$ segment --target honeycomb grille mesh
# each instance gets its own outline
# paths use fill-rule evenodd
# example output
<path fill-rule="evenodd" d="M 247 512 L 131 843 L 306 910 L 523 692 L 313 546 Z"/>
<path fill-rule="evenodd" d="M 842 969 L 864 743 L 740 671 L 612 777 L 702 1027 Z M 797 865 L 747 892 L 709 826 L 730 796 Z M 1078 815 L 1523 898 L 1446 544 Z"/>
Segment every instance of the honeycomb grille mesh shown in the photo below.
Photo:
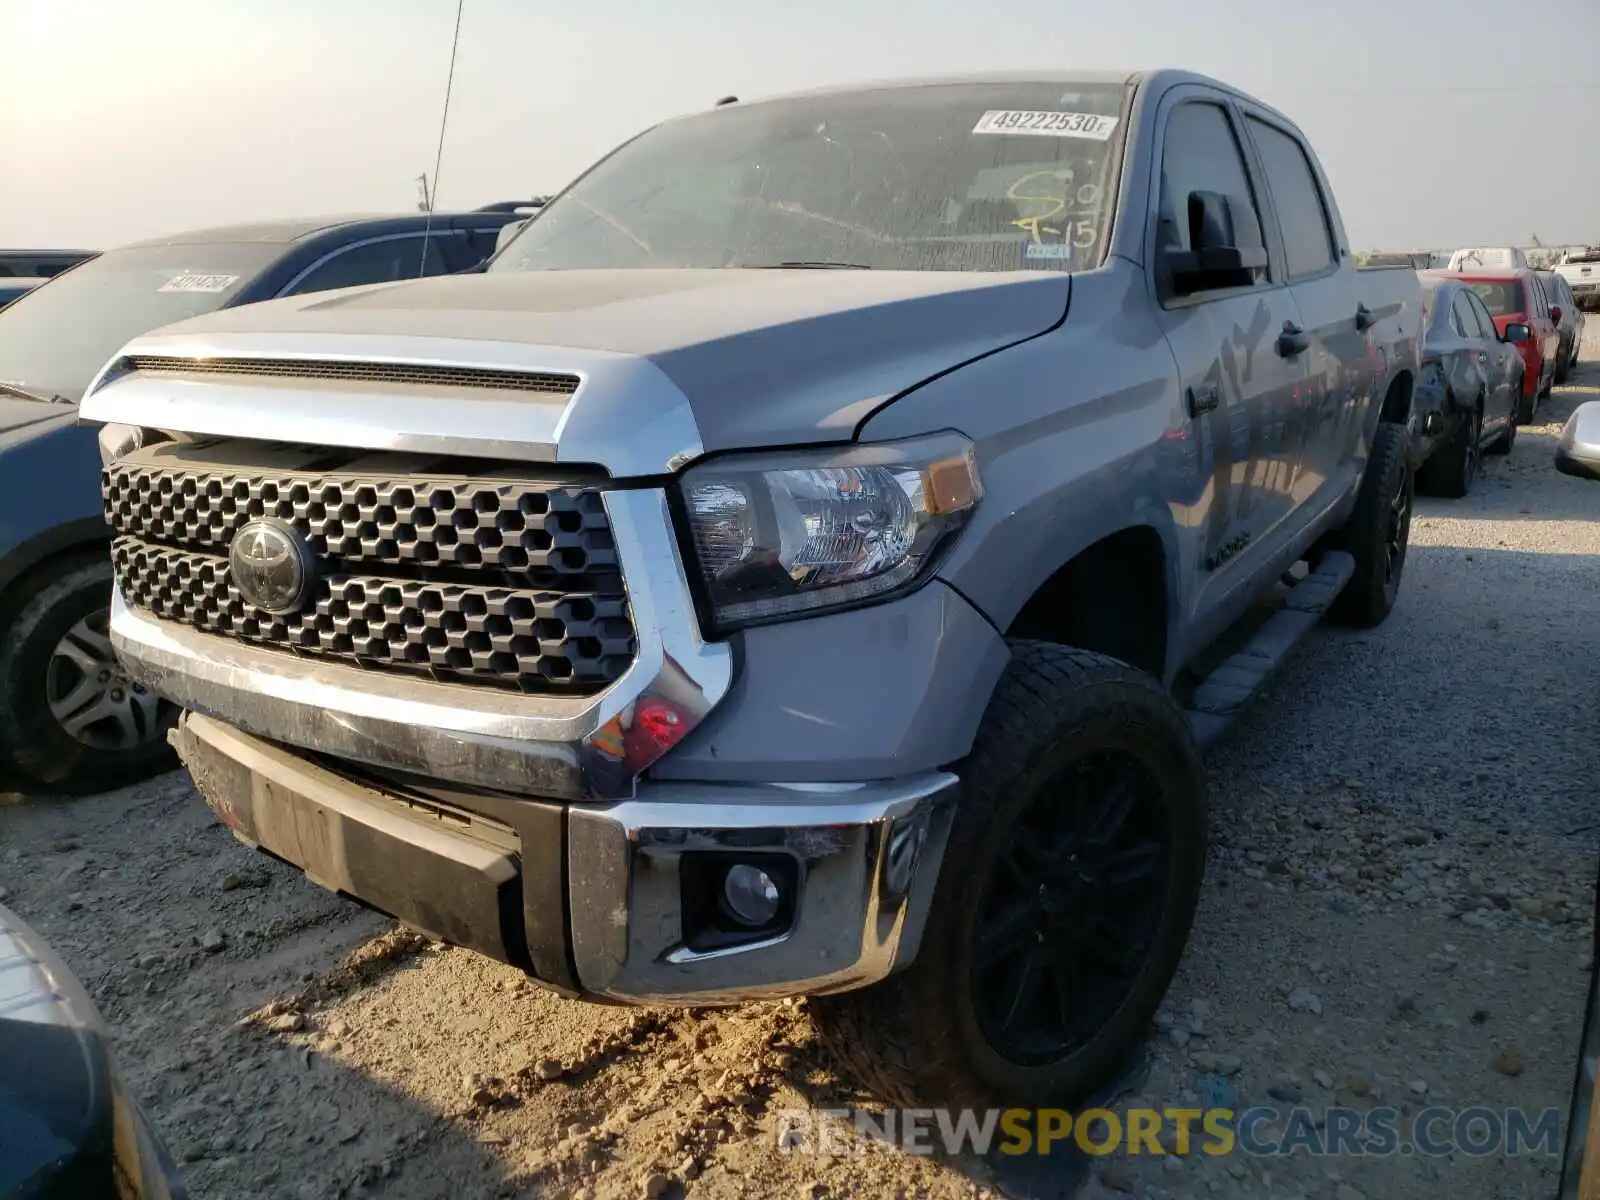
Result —
<path fill-rule="evenodd" d="M 601 493 L 586 485 L 426 474 L 388 476 L 227 466 L 208 461 L 141 463 L 136 455 L 109 468 L 101 479 L 107 517 L 114 530 L 113 566 L 124 601 L 158 618 L 289 652 L 346 661 L 370 668 L 425 672 L 445 681 L 486 684 L 533 693 L 593 693 L 620 678 L 635 658 L 636 638 Z M 274 517 L 300 533 L 315 559 L 317 577 L 303 612 L 277 617 L 251 605 L 229 577 L 229 541 L 250 519 Z"/>
<path fill-rule="evenodd" d="M 167 548 L 120 536 L 113 542 L 113 567 L 124 601 L 160 618 L 257 643 L 374 666 L 410 667 L 462 682 L 493 682 L 531 692 L 594 690 L 619 678 L 633 659 L 633 632 L 622 597 L 336 574 L 318 579 L 305 612 L 283 616 L 270 615 L 246 602 L 232 582 L 225 556 Z"/>
<path fill-rule="evenodd" d="M 142 372 L 180 375 L 221 374 L 390 384 L 405 387 L 459 387 L 525 391 L 555 395 L 572 395 L 581 381 L 575 375 L 432 365 L 334 360 L 249 358 L 233 357 L 196 358 L 138 355 L 127 358 L 127 366 Z"/>
<path fill-rule="evenodd" d="M 297 528 L 316 556 L 350 563 L 498 569 L 526 574 L 535 586 L 558 587 L 565 578 L 602 574 L 621 586 L 609 525 L 599 493 L 582 487 L 484 480 L 342 477 L 284 472 L 274 474 L 157 468 L 117 463 L 102 476 L 107 517 L 116 532 L 158 542 L 216 547 L 224 551 L 239 528 L 254 518 L 275 517 Z"/>

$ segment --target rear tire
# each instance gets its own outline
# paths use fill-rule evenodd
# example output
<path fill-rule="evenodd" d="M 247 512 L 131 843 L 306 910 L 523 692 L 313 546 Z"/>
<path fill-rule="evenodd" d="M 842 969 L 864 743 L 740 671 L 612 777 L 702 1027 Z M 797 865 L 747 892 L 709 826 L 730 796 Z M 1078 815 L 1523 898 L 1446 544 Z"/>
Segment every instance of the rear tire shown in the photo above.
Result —
<path fill-rule="evenodd" d="M 1458 419 L 1458 428 L 1446 444 L 1440 447 L 1424 466 L 1417 483 L 1433 493 L 1447 498 L 1461 498 L 1467 495 L 1476 477 L 1480 463 L 1483 419 L 1483 401 L 1480 397 L 1475 408 Z"/>
<path fill-rule="evenodd" d="M 1111 1079 L 1140 1042 L 1178 967 L 1197 904 L 1206 856 L 1206 785 L 1187 719 L 1157 680 L 1107 656 L 1047 643 L 1018 641 L 961 772 L 963 786 L 920 948 L 913 965 L 876 986 L 810 1002 L 821 1039 L 880 1100 L 904 1107 L 991 1107 L 1074 1103 Z"/>
<path fill-rule="evenodd" d="M 1526 394 L 1526 379 L 1524 375 L 1517 393 L 1514 417 L 1514 423 L 1518 425 L 1527 425 L 1533 422 L 1539 397 L 1538 384 L 1536 379 L 1534 394 L 1530 395 Z"/>
<path fill-rule="evenodd" d="M 1364 628 L 1376 627 L 1387 618 L 1397 598 L 1408 546 L 1414 495 L 1414 480 L 1408 462 L 1406 427 L 1392 423 L 1379 424 L 1354 510 L 1344 526 L 1330 539 L 1330 548 L 1348 551 L 1356 561 L 1353 576 L 1330 608 L 1328 616 L 1339 623 Z"/>
<path fill-rule="evenodd" d="M 106 557 L 64 563 L 58 573 L 39 580 L 0 636 L 0 760 L 33 789 L 75 794 L 114 788 L 175 767 L 176 758 L 165 737 L 179 710 L 123 676 L 112 654 L 106 633 L 112 566 Z"/>

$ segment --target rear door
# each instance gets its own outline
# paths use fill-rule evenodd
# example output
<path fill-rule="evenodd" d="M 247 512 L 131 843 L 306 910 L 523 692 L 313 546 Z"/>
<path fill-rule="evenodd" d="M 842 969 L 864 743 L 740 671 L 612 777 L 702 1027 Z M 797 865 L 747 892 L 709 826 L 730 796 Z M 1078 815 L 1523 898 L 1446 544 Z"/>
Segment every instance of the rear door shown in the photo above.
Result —
<path fill-rule="evenodd" d="M 1485 434 L 1492 433 L 1513 421 L 1522 366 L 1520 355 L 1514 346 L 1501 340 L 1492 315 L 1477 294 L 1463 288 L 1460 293 L 1477 328 L 1484 354 L 1485 374 L 1489 391 L 1485 414 Z"/>
<path fill-rule="evenodd" d="M 1308 151 L 1297 133 L 1261 112 L 1249 110 L 1246 123 L 1270 193 L 1283 244 L 1287 281 L 1310 344 L 1306 354 L 1306 417 L 1302 425 L 1292 495 L 1304 519 L 1311 520 L 1329 503 L 1348 492 L 1353 475 L 1361 468 L 1357 457 L 1369 407 L 1378 402 L 1373 393 L 1378 384 L 1370 355 L 1368 333 L 1357 325 L 1359 288 L 1356 267 L 1341 246 L 1331 204 Z"/>
<path fill-rule="evenodd" d="M 1151 281 L 1157 297 L 1156 311 L 1177 362 L 1205 480 L 1200 490 L 1174 506 L 1180 523 L 1200 530 L 1195 594 L 1195 632 L 1202 643 L 1231 620 L 1253 559 L 1267 547 L 1289 511 L 1293 459 L 1289 427 L 1304 373 L 1304 356 L 1279 354 L 1274 343 L 1285 325 L 1299 321 L 1292 295 L 1275 276 L 1276 263 L 1248 285 L 1183 296 L 1164 295 L 1159 278 Z M 1249 173 L 1234 112 L 1221 99 L 1202 89 L 1183 87 L 1162 100 L 1156 244 L 1188 249 L 1187 196 L 1196 190 L 1250 198 L 1267 228 L 1257 183 Z"/>

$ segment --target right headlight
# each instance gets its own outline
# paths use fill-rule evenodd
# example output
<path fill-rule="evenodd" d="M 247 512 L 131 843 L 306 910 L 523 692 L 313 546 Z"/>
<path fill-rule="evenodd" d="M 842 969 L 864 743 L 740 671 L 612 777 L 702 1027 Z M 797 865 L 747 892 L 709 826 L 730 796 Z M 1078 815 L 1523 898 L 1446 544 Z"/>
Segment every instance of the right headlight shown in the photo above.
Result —
<path fill-rule="evenodd" d="M 857 604 L 911 587 L 982 497 L 982 485 L 970 441 L 954 433 L 910 441 L 722 459 L 689 469 L 680 481 L 695 557 L 719 629 Z"/>

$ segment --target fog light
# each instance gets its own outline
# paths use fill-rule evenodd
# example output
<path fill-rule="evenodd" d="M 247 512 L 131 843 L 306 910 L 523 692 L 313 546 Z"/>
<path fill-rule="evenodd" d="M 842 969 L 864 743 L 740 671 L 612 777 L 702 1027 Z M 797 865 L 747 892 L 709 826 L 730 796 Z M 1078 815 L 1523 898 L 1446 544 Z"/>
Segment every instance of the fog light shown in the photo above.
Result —
<path fill-rule="evenodd" d="M 747 926 L 758 927 L 771 922 L 778 914 L 781 898 L 777 884 L 765 871 L 747 864 L 736 864 L 728 869 L 723 884 L 723 897 L 730 915 Z"/>

